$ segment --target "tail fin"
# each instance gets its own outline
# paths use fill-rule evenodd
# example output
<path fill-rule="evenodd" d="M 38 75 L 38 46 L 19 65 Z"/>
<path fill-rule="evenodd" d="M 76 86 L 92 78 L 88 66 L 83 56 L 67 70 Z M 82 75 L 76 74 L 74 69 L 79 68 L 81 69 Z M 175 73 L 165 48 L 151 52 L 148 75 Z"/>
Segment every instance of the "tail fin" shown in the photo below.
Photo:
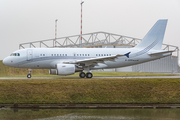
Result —
<path fill-rule="evenodd" d="M 166 19 L 161 19 L 163 20 L 158 20 L 156 23 L 146 35 L 143 39 L 136 47 L 139 48 L 143 48 L 152 49 L 152 48 L 157 50 L 161 50 L 162 45 L 165 31 L 167 23 L 168 20 Z"/>

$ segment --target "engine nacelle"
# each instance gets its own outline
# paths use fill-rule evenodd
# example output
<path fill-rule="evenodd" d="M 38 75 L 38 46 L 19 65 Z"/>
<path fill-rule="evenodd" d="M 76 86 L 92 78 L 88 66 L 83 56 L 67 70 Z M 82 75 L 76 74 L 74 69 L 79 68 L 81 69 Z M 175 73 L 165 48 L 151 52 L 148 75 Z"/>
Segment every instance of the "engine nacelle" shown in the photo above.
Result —
<path fill-rule="evenodd" d="M 57 64 L 57 69 L 50 69 L 49 72 L 50 74 L 55 75 L 71 75 L 75 73 L 75 65 L 71 64 Z"/>
<path fill-rule="evenodd" d="M 57 64 L 57 74 L 60 75 L 71 75 L 75 73 L 75 65 L 71 64 Z"/>

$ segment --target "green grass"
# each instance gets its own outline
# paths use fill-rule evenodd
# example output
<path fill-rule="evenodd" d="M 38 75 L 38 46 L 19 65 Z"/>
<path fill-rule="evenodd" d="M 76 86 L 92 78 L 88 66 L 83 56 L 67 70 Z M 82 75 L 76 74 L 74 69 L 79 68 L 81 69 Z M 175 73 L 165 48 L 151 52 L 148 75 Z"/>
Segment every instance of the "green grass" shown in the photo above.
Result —
<path fill-rule="evenodd" d="M 132 72 L 92 72 L 93 74 L 93 76 L 100 77 L 109 77 L 128 76 L 126 77 L 131 76 L 170 76 L 173 74 L 169 74 L 155 73 L 148 73 Z M 2 62 L 1 60 L 0 63 L 0 77 L 26 77 L 26 76 L 28 73 L 28 69 L 24 69 L 16 68 L 5 66 Z M 45 69 L 33 69 L 32 72 L 32 77 L 60 77 L 56 75 L 49 75 L 49 70 Z M 75 73 L 74 75 L 66 76 L 60 76 L 63 77 L 78 77 L 79 75 L 79 73 Z"/>
<path fill-rule="evenodd" d="M 0 80 L 0 104 L 9 104 L 18 103 L 31 104 L 29 103 L 36 104 L 47 104 L 70 103 L 126 103 L 180 103 L 180 79 L 165 79 L 160 79 L 68 79 L 60 80 L 56 79 L 40 80 Z"/>

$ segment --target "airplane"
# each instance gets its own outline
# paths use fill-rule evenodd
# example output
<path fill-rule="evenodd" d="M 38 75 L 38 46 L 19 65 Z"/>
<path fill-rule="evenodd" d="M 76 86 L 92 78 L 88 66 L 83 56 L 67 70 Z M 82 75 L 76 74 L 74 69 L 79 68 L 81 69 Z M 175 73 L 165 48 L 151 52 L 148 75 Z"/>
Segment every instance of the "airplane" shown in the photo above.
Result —
<path fill-rule="evenodd" d="M 21 49 L 14 52 L 3 60 L 3 64 L 11 67 L 22 68 L 29 68 L 29 73 L 27 74 L 27 78 L 31 78 L 31 69 L 49 69 L 49 73 L 52 75 L 61 75 L 65 76 L 74 74 L 75 72 L 79 72 L 79 78 L 92 78 L 93 76 L 90 70 L 103 69 L 107 69 L 116 68 L 134 65 L 154 60 L 164 57 L 172 55 L 173 51 L 169 51 L 161 50 L 167 23 L 168 19 L 159 19 L 155 24 L 145 36 L 139 44 L 132 48 L 33 48 Z M 87 70 L 87 73 L 83 72 Z"/>

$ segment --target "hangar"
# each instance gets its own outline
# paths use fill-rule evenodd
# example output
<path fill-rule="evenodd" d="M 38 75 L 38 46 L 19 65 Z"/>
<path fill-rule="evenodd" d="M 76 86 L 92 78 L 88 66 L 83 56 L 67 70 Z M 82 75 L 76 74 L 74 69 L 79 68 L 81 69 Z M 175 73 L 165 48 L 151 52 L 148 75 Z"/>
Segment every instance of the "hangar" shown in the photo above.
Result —
<path fill-rule="evenodd" d="M 87 48 L 128 48 L 136 46 L 141 40 L 141 39 L 125 36 L 111 33 L 103 32 L 99 31 L 101 32 L 96 32 L 84 34 L 82 34 L 82 41 L 81 39 L 81 35 L 76 35 L 52 39 L 43 40 L 19 44 L 19 49 L 32 48 L 55 48 L 53 47 L 62 48 L 76 48 L 80 47 Z M 111 69 L 104 69 L 104 71 L 108 71 L 127 72 L 139 72 L 166 73 L 178 73 L 179 71 L 178 58 L 179 60 L 179 49 L 178 47 L 173 45 L 163 44 L 162 49 L 168 51 L 172 50 L 174 51 L 172 55 L 167 57 L 166 57 L 156 60 L 140 64 L 127 67 Z"/>

